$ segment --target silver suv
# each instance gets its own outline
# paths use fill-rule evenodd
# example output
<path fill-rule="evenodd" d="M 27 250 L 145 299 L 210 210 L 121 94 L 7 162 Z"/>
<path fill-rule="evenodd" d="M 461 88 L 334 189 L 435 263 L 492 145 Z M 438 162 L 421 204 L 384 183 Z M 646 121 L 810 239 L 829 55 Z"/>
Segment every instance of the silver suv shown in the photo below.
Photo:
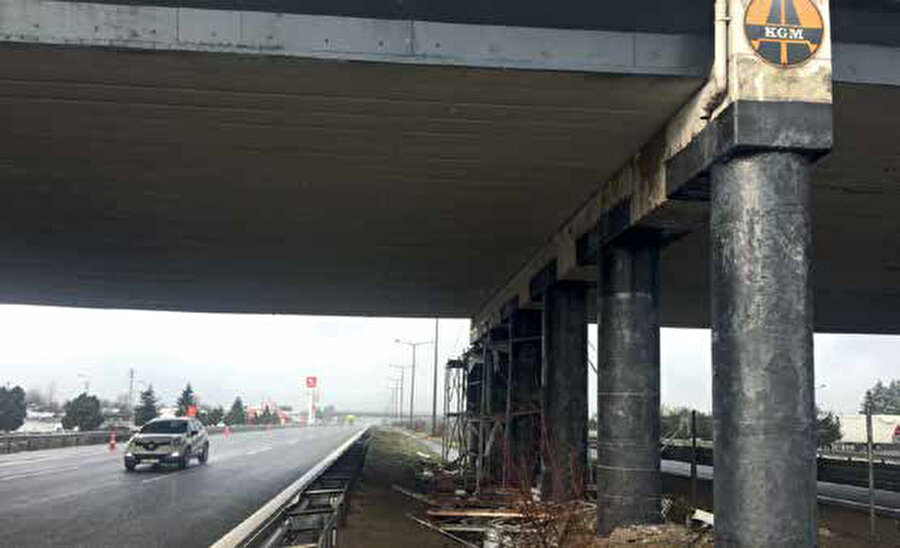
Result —
<path fill-rule="evenodd" d="M 177 464 L 182 468 L 186 468 L 192 458 L 197 458 L 201 464 L 206 464 L 209 454 L 209 443 L 207 431 L 199 421 L 189 417 L 157 418 L 146 423 L 128 442 L 124 457 L 126 471 L 133 471 L 138 464 L 143 463 L 160 464 L 164 463 Z"/>

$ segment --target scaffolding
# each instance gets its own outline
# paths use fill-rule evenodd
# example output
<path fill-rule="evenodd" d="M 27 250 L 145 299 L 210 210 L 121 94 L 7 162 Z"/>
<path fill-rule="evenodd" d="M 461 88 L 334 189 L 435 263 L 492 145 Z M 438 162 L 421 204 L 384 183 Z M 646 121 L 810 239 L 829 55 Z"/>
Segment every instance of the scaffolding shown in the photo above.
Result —
<path fill-rule="evenodd" d="M 445 366 L 444 383 L 444 427 L 442 433 L 442 461 L 448 465 L 452 465 L 464 470 L 467 468 L 467 454 L 466 433 L 467 429 L 466 400 L 467 372 L 466 362 L 462 359 L 448 361 Z"/>
<path fill-rule="evenodd" d="M 512 452 L 514 429 L 518 424 L 522 428 L 533 428 L 539 424 L 540 407 L 523 405 L 515 399 L 515 374 L 517 367 L 514 344 L 539 341 L 541 337 L 528 337 L 512 338 L 509 323 L 494 329 L 474 344 L 457 360 L 448 361 L 445 371 L 445 410 L 446 424 L 443 435 L 442 454 L 444 462 L 458 469 L 466 488 L 473 487 L 475 492 L 480 492 L 487 485 L 509 486 L 516 482 L 517 476 L 514 472 L 515 462 Z M 533 422 L 519 420 L 529 416 L 539 418 Z"/>

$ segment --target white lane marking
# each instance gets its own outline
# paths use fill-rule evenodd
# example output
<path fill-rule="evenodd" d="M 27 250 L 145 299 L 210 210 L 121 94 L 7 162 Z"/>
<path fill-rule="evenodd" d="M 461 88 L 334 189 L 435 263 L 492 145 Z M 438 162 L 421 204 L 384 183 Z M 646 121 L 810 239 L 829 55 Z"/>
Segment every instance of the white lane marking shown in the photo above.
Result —
<path fill-rule="evenodd" d="M 246 456 L 250 456 L 254 455 L 271 450 L 272 448 L 271 446 L 267 446 L 256 450 L 245 453 Z"/>
<path fill-rule="evenodd" d="M 300 440 L 293 440 L 289 442 L 288 441 L 288 445 L 294 445 L 298 443 L 299 443 Z"/>
<path fill-rule="evenodd" d="M 162 475 L 147 479 L 142 480 L 141 483 L 144 484 L 153 482 L 168 478 L 170 474 L 165 474 L 167 475 Z"/>
<path fill-rule="evenodd" d="M 39 458 L 27 459 L 17 461 L 5 462 L 0 462 L 0 467 L 15 466 L 27 465 L 32 464 L 38 463 L 50 460 L 54 460 L 48 456 L 43 458 Z"/>
<path fill-rule="evenodd" d="M 69 471 L 77 470 L 79 466 L 71 466 L 73 467 L 58 468 L 42 471 L 21 473 L 0 477 L 0 481 L 8 481 L 36 477 Z"/>

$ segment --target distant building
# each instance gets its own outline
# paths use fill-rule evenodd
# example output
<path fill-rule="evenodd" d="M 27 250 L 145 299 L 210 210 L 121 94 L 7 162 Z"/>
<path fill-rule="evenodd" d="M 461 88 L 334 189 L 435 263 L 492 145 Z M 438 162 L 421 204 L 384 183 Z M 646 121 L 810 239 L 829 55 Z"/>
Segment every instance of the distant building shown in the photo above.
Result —
<path fill-rule="evenodd" d="M 873 443 L 877 445 L 883 445 L 900 444 L 900 415 L 873 415 L 872 419 L 873 433 Z M 858 415 L 843 415 L 839 417 L 841 424 L 842 437 L 839 443 L 849 445 L 858 446 L 867 444 L 866 416 Z"/>
<path fill-rule="evenodd" d="M 177 413 L 178 409 L 177 407 L 162 407 L 158 409 L 160 417 L 175 417 Z"/>
<path fill-rule="evenodd" d="M 62 431 L 61 415 L 57 413 L 27 409 L 25 421 L 16 432 L 21 433 L 42 433 Z"/>

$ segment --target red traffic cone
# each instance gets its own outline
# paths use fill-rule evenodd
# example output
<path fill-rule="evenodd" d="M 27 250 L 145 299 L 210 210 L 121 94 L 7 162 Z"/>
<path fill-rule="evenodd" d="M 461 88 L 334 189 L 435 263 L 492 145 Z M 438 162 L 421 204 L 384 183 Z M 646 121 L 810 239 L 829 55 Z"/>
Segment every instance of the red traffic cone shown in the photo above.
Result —
<path fill-rule="evenodd" d="M 109 449 L 110 451 L 114 451 L 117 449 L 117 445 L 116 434 L 114 430 L 111 433 L 109 441 Z"/>

